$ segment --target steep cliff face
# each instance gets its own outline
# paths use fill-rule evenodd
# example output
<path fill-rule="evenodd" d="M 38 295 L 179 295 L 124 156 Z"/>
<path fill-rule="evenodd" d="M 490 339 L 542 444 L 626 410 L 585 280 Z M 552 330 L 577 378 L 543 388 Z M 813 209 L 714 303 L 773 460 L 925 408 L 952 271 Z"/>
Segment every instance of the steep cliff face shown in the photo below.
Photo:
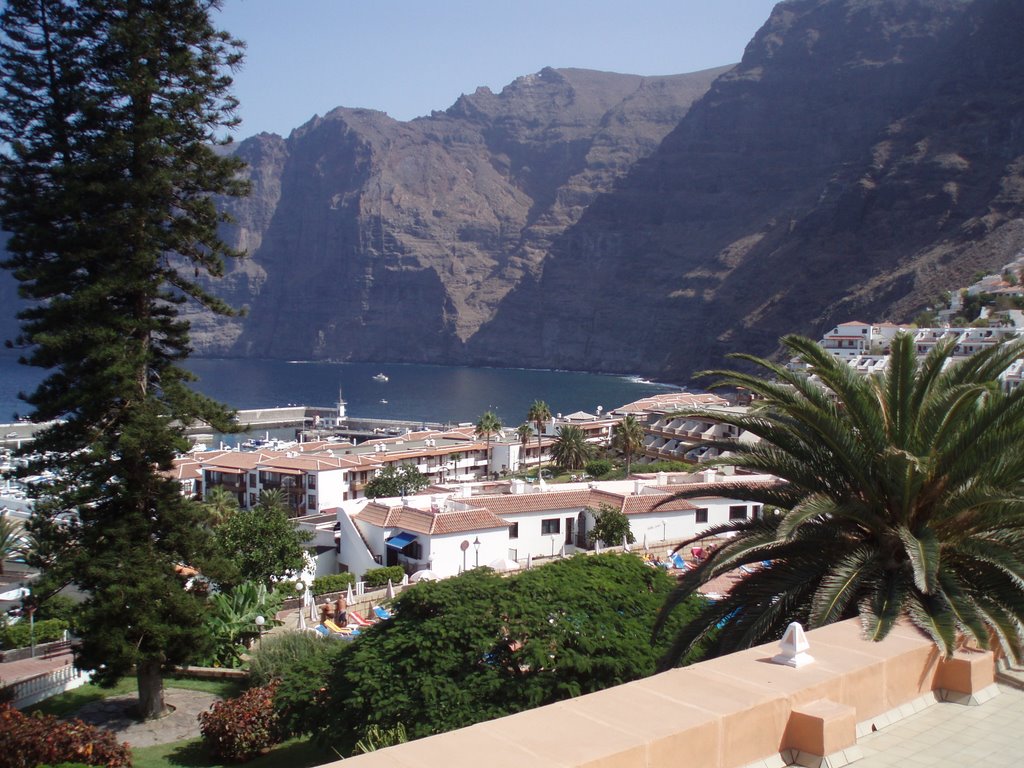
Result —
<path fill-rule="evenodd" d="M 229 320 L 190 315 L 199 352 L 267 357 L 490 364 L 633 372 L 682 381 L 735 350 L 770 355 L 785 332 L 819 333 L 841 319 L 907 319 L 943 291 L 964 284 L 975 271 L 996 269 L 1024 251 L 1024 5 L 1017 0 L 786 0 L 778 5 L 736 66 L 689 75 L 651 78 L 569 69 L 549 69 L 518 79 L 496 94 L 483 87 L 446 110 L 404 124 L 378 112 L 340 108 L 297 129 L 286 139 L 264 134 L 242 142 L 236 150 L 250 165 L 253 195 L 227 204 L 237 221 L 224 235 L 251 254 L 213 288 L 248 314 Z M 0 280 L 0 300 L 13 291 L 6 277 Z"/>
<path fill-rule="evenodd" d="M 238 150 L 250 163 L 255 192 L 249 201 L 233 204 L 237 225 L 227 233 L 252 256 L 229 273 L 229 298 L 250 308 L 246 318 L 227 323 L 195 318 L 193 335 L 200 351 L 262 356 L 450 362 L 462 359 L 464 342 L 492 317 L 500 301 L 525 278 L 536 275 L 556 238 L 641 157 L 653 151 L 724 68 L 690 75 L 652 78 L 577 70 L 548 70 L 516 80 L 497 95 L 485 88 L 459 99 L 449 110 L 405 123 L 368 110 L 338 109 L 301 127 L 285 140 L 263 135 L 242 143 Z"/>
<path fill-rule="evenodd" d="M 780 335 L 798 330 L 814 335 L 841 319 L 904 318 L 942 290 L 963 283 L 975 269 L 999 267 L 1024 246 L 1021 210 L 1024 108 L 1020 40 L 1024 30 L 1024 8 L 1008 0 L 900 0 L 793 0 L 779 5 L 748 47 L 741 65 L 719 79 L 654 154 L 643 160 L 613 192 L 595 201 L 577 224 L 555 241 L 540 278 L 524 283 L 508 296 L 493 321 L 473 338 L 468 351 L 476 362 L 497 362 L 509 355 L 521 364 L 638 371 L 684 380 L 695 370 L 720 363 L 727 352 L 773 353 Z"/>

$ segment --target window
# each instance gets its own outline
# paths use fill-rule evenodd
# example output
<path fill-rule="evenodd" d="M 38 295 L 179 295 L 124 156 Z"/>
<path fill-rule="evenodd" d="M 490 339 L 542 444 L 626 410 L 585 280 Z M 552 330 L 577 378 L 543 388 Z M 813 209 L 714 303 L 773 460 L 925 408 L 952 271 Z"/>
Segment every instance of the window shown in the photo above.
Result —
<path fill-rule="evenodd" d="M 747 518 L 747 505 L 734 505 L 729 507 L 729 520 L 742 520 Z"/>
<path fill-rule="evenodd" d="M 316 484 L 316 479 L 317 481 L 316 475 L 307 475 L 307 487 L 312 490 L 312 489 L 316 489 L 317 485 Z"/>
<path fill-rule="evenodd" d="M 545 519 L 541 521 L 541 531 L 542 535 L 560 534 L 560 519 L 556 518 L 552 519 Z"/>
<path fill-rule="evenodd" d="M 316 509 L 317 505 L 317 499 L 315 494 L 310 494 L 308 497 L 307 507 L 312 509 Z"/>
<path fill-rule="evenodd" d="M 509 529 L 509 535 L 508 533 L 510 539 L 518 539 L 519 527 L 518 521 L 517 523 L 510 524 Z"/>
<path fill-rule="evenodd" d="M 706 524 L 708 521 L 708 508 L 697 508 L 695 511 L 695 522 L 698 524 Z"/>
<path fill-rule="evenodd" d="M 762 505 L 754 505 L 752 509 L 752 517 L 755 519 L 760 519 L 762 510 Z"/>

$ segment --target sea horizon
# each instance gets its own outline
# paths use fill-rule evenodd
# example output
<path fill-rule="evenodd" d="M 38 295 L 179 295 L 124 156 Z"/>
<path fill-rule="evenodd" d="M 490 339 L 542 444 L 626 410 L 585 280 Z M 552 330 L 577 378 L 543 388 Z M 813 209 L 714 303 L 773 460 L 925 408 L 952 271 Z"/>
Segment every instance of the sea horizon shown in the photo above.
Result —
<path fill-rule="evenodd" d="M 239 410 L 299 405 L 323 407 L 336 405 L 340 389 L 350 416 L 453 424 L 475 422 L 484 411 L 493 410 L 507 427 L 521 424 L 534 399 L 547 401 L 552 413 L 604 412 L 652 394 L 683 389 L 677 385 L 650 381 L 638 375 L 592 373 L 576 371 L 487 366 L 456 366 L 422 363 L 340 362 L 219 357 L 192 357 L 183 366 L 198 377 L 194 389 Z M 28 414 L 26 403 L 17 399 L 18 391 L 32 391 L 44 377 L 45 371 L 18 364 L 16 354 L 0 354 L 0 422 L 14 421 L 14 414 Z M 388 382 L 374 379 L 384 373 Z"/>

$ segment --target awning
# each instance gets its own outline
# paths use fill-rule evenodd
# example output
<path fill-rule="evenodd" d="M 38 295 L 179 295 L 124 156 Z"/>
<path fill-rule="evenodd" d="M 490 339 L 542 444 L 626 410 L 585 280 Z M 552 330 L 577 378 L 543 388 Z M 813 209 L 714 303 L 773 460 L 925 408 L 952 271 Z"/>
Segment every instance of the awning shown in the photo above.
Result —
<path fill-rule="evenodd" d="M 417 539 L 417 537 L 413 534 L 405 532 L 401 532 L 386 540 L 386 546 L 392 549 L 401 550 Z"/>

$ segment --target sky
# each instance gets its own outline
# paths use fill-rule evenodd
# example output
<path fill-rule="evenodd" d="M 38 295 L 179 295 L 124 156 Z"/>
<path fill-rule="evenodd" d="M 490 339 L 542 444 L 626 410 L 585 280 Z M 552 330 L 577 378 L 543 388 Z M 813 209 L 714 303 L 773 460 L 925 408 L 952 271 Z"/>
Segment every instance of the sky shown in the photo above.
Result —
<path fill-rule="evenodd" d="M 246 62 L 235 75 L 234 93 L 241 103 L 242 125 L 233 133 L 237 140 L 266 131 L 283 135 L 338 106 L 378 109 L 405 121 L 450 107 L 460 95 L 485 85 L 496 93 L 516 78 L 548 67 L 573 67 L 642 75 L 682 74 L 740 61 L 746 44 L 769 15 L 777 0 L 358 0 L 224 0 L 216 24 L 247 43 Z"/>

